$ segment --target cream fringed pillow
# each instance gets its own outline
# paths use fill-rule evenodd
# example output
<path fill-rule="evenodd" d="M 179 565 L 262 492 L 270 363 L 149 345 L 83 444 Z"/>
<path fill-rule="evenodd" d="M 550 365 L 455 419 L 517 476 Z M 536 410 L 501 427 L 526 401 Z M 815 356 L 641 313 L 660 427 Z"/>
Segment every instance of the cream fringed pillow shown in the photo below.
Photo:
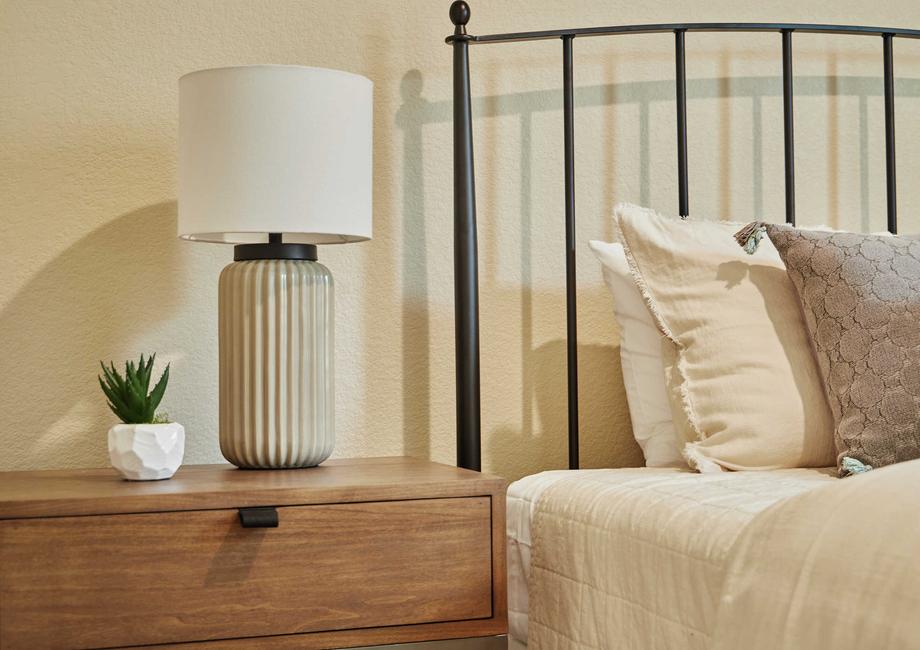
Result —
<path fill-rule="evenodd" d="M 615 218 L 631 269 L 662 332 L 671 343 L 665 357 L 672 392 L 675 426 L 686 442 L 684 454 L 691 465 L 702 471 L 832 466 L 835 462 L 834 427 L 794 287 L 776 250 L 766 240 L 756 258 L 746 255 L 733 238 L 739 224 L 667 218 L 647 209 L 622 204 L 616 207 Z"/>

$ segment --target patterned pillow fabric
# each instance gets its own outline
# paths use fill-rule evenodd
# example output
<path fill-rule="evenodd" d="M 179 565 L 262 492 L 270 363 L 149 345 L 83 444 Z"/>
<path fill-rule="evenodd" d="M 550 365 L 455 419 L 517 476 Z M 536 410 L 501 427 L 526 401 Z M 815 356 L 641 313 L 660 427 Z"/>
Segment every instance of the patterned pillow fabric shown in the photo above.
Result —
<path fill-rule="evenodd" d="M 737 234 L 737 239 L 750 254 L 765 233 L 778 251 L 798 294 L 834 420 L 839 472 L 841 476 L 920 457 L 920 240 L 895 236 L 799 230 L 789 225 L 758 223 L 751 224 Z"/>

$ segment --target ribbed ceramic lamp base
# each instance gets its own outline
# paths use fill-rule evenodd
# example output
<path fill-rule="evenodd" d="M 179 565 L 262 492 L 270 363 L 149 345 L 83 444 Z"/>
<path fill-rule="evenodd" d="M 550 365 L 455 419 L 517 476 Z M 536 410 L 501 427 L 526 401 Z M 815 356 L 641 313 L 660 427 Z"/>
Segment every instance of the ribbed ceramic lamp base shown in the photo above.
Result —
<path fill-rule="evenodd" d="M 315 466 L 330 456 L 334 445 L 334 313 L 332 276 L 327 268 L 316 262 L 301 260 L 258 260 L 231 263 L 222 271 L 219 284 L 220 430 L 220 449 L 226 459 L 240 468 L 290 468 Z"/>

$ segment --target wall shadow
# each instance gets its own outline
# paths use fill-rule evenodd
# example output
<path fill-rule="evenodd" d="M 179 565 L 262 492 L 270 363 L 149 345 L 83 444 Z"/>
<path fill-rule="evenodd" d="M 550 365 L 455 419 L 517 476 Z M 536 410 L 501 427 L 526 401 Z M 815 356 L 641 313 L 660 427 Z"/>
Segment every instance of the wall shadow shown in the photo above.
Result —
<path fill-rule="evenodd" d="M 766 98 L 782 98 L 782 78 L 778 76 L 725 76 L 687 80 L 688 104 L 694 100 L 746 98 L 752 101 L 752 138 L 754 145 L 754 182 L 751 205 L 738 207 L 738 212 L 750 207 L 753 214 L 760 214 L 762 207 L 763 142 L 762 105 Z M 639 202 L 647 202 L 649 190 L 650 129 L 660 127 L 650 123 L 649 107 L 656 102 L 674 102 L 674 81 L 644 81 L 578 86 L 575 90 L 574 103 L 576 108 L 624 105 L 638 107 L 640 122 L 640 173 Z M 795 80 L 795 97 L 857 98 L 859 105 L 859 165 L 861 170 L 868 168 L 869 151 L 868 134 L 869 113 L 867 106 L 869 99 L 883 97 L 883 88 L 880 76 L 839 76 L 831 75 L 796 75 Z M 532 122 L 534 113 L 555 112 L 561 114 L 562 88 L 475 97 L 473 101 L 474 124 L 483 118 L 516 115 L 523 121 Z M 406 133 L 413 131 L 420 133 L 423 125 L 431 123 L 450 123 L 452 119 L 452 104 L 451 100 L 431 102 L 414 95 L 409 102 L 405 100 L 397 115 L 397 125 Z M 897 77 L 896 90 L 898 97 L 920 97 L 920 79 Z M 868 196 L 868 174 L 861 175 L 862 196 Z M 862 201 L 861 216 L 868 219 L 868 201 Z M 411 70 L 404 78 L 421 76 L 419 70 Z M 659 128 L 675 129 L 671 120 Z M 782 130 L 778 129 L 771 137 L 782 138 Z M 727 148 L 729 137 L 722 137 L 722 146 Z M 845 136 L 834 130 L 831 137 Z M 808 128 L 803 124 L 797 124 L 797 129 Z"/>
<path fill-rule="evenodd" d="M 132 339 L 153 323 L 169 320 L 175 314 L 180 297 L 179 272 L 180 243 L 176 237 L 176 202 L 164 202 L 123 214 L 74 243 L 35 274 L 0 313 L 0 336 L 5 352 L 0 357 L 0 376 L 3 382 L 0 397 L 0 427 L 30 440 L 28 444 L 4 451 L 1 464 L 4 469 L 18 469 L 35 466 L 106 465 L 105 421 L 111 420 L 96 381 L 99 361 L 131 347 Z M 90 408 L 100 427 L 91 435 L 59 440 L 49 432 L 85 398 L 89 398 Z"/>
<path fill-rule="evenodd" d="M 568 464 L 566 381 L 566 344 L 564 340 L 555 340 L 527 352 L 522 366 L 530 371 L 526 381 L 535 399 L 537 421 L 524 428 L 499 427 L 491 430 L 485 444 L 484 452 L 489 461 L 491 471 L 512 480 L 540 471 L 565 468 Z M 580 406 L 579 413 L 579 443 L 582 468 L 634 466 L 643 464 L 642 452 L 632 436 L 628 409 L 613 407 L 627 404 L 623 385 L 619 346 L 582 344 L 578 346 Z M 525 393 L 522 403 L 526 409 L 532 404 Z"/>
<path fill-rule="evenodd" d="M 402 222 L 401 245 L 404 252 L 401 294 L 402 298 L 401 330 L 402 334 L 402 367 L 403 453 L 420 458 L 430 458 L 431 406 L 430 402 L 431 376 L 429 357 L 430 333 L 430 319 L 428 309 L 428 261 L 426 239 L 423 142 L 421 124 L 412 120 L 412 116 L 426 113 L 427 101 L 422 97 L 423 77 L 419 70 L 411 70 L 403 76 L 401 83 L 402 104 L 396 116 L 397 123 L 403 134 Z"/>

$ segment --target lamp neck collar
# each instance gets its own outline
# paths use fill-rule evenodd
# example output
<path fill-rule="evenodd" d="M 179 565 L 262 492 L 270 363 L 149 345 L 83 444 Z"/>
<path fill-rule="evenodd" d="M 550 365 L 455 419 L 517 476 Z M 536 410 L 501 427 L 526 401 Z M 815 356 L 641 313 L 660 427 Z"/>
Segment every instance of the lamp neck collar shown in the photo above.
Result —
<path fill-rule="evenodd" d="M 318 259 L 316 245 L 310 244 L 271 242 L 267 243 L 237 244 L 234 248 L 234 261 L 271 260 L 297 260 L 314 261 Z"/>

